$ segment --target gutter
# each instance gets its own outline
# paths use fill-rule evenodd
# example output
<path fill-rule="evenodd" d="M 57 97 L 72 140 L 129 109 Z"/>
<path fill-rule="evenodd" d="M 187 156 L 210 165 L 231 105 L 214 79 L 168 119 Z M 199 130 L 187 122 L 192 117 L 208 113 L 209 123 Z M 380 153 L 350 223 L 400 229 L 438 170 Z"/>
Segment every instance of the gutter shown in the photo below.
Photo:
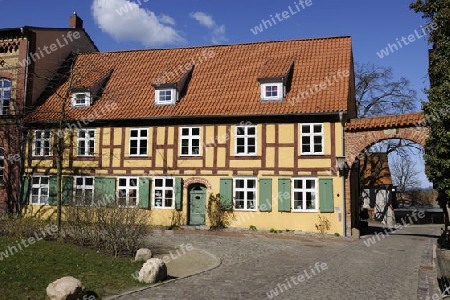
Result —
<path fill-rule="evenodd" d="M 343 206 L 343 236 L 347 236 L 346 230 L 347 226 L 346 221 L 347 223 L 346 216 L 346 191 L 345 180 L 345 176 L 342 176 L 342 181 L 343 191 L 342 195 L 343 195 L 342 199 L 343 203 L 342 208 Z M 342 130 L 342 156 L 345 156 L 345 127 L 343 123 L 343 112 L 339 112 L 339 121 L 341 122 Z"/>

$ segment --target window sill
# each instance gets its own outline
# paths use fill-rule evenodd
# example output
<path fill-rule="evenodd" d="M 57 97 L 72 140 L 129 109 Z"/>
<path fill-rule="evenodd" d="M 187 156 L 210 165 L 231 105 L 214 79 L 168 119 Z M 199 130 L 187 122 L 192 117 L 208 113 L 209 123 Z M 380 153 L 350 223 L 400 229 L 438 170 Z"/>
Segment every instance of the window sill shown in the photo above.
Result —
<path fill-rule="evenodd" d="M 241 212 L 256 212 L 259 210 L 257 209 L 243 209 L 235 208 L 234 206 L 234 211 Z"/>
<path fill-rule="evenodd" d="M 151 209 L 155 209 L 168 210 L 175 210 L 175 207 L 166 207 L 156 206 L 152 206 Z"/>
<path fill-rule="evenodd" d="M 292 212 L 299 213 L 317 213 L 320 211 L 316 209 L 310 209 L 302 210 L 296 209 L 292 209 Z"/>

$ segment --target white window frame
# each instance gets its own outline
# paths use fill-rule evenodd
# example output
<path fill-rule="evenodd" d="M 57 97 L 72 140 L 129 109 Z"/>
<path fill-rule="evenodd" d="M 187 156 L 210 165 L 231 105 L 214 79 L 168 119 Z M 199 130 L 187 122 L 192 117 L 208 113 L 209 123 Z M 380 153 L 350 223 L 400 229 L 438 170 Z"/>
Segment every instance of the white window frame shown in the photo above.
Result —
<path fill-rule="evenodd" d="M 50 188 L 49 190 L 50 184 L 50 176 L 34 175 L 31 178 L 31 183 L 30 202 L 28 202 L 32 205 L 47 205 L 49 196 Z M 34 189 L 38 189 L 38 194 L 36 195 L 38 198 L 38 202 L 34 203 L 33 200 L 33 191 Z M 47 193 L 46 198 L 42 194 L 43 189 L 47 189 Z M 47 184 L 43 184 L 41 183 L 43 178 L 47 178 Z M 35 184 L 34 181 L 35 178 L 39 178 L 39 183 Z M 42 201 L 43 196 L 45 200 Z"/>
<path fill-rule="evenodd" d="M 257 126 L 255 125 L 236 125 L 235 128 L 235 155 L 238 156 L 256 156 L 257 154 L 257 143 L 258 145 L 257 136 Z M 244 141 L 244 152 L 238 153 L 238 139 L 243 137 Z M 248 142 L 250 138 L 254 138 L 255 142 L 254 147 L 254 152 L 249 152 L 249 144 Z M 254 134 L 250 135 L 248 133 L 249 128 L 254 128 L 255 132 Z M 242 135 L 238 135 L 239 128 L 243 128 L 244 130 L 244 134 Z"/>
<path fill-rule="evenodd" d="M 319 194 L 318 179 L 314 177 L 293 177 L 291 183 L 292 189 L 291 193 L 292 197 L 292 204 L 291 202 L 293 212 L 318 212 L 319 199 Z M 296 198 L 294 193 L 302 193 L 303 208 L 296 208 L 295 205 Z M 311 193 L 314 198 L 314 208 L 307 208 L 307 199 L 306 197 L 307 193 Z M 295 181 L 300 180 L 302 181 L 302 188 L 295 188 Z M 306 181 L 314 181 L 314 188 L 307 188 Z"/>
<path fill-rule="evenodd" d="M 261 100 L 264 101 L 271 101 L 275 100 L 279 101 L 283 99 L 284 95 L 284 87 L 283 83 L 264 83 L 260 85 L 261 87 Z M 277 95 L 275 96 L 267 96 L 266 92 L 266 88 L 268 87 L 276 87 L 277 89 Z"/>
<path fill-rule="evenodd" d="M 324 124 L 322 123 L 303 123 L 305 124 L 300 124 L 300 144 L 301 154 L 304 155 L 324 155 L 324 147 L 325 149 L 324 140 Z M 321 146 L 322 150 L 323 151 L 319 152 L 314 151 L 315 143 L 314 144 L 314 139 L 317 135 L 321 137 Z M 303 151 L 303 137 L 309 137 L 309 139 L 310 151 L 308 152 Z M 314 126 L 318 126 L 319 124 L 321 127 L 321 132 L 319 133 L 315 133 L 314 130 Z M 303 133 L 303 127 L 305 126 L 309 126 L 311 132 L 307 133 Z"/>
<path fill-rule="evenodd" d="M 75 202 L 76 205 L 82 206 L 87 205 L 85 206 L 90 206 L 94 204 L 94 192 L 95 180 L 94 176 L 76 176 L 74 177 L 73 188 L 73 198 L 76 202 L 76 196 L 77 198 L 76 192 L 77 190 L 81 190 L 81 196 L 84 200 L 84 202 L 83 203 Z M 90 200 L 88 204 L 85 198 L 86 198 L 86 190 L 87 190 L 91 191 L 92 199 Z M 92 179 L 92 185 L 87 185 L 86 183 L 86 179 Z M 80 179 L 83 181 L 81 185 L 78 185 L 77 182 L 78 179 Z"/>
<path fill-rule="evenodd" d="M 138 207 L 139 203 L 139 177 L 125 176 L 120 176 L 122 177 L 118 177 L 117 184 L 117 189 L 118 197 L 117 201 L 119 206 L 121 207 L 134 208 Z M 130 205 L 130 195 L 132 195 L 134 190 L 136 204 L 134 205 Z M 136 185 L 132 187 L 131 183 L 132 179 L 136 181 Z M 121 186 L 121 180 L 125 180 L 126 182 L 125 186 Z M 121 204 L 121 198 L 125 198 L 125 205 Z M 121 194 L 121 190 L 125 191 L 125 195 Z"/>
<path fill-rule="evenodd" d="M 80 129 L 78 130 L 77 141 L 77 156 L 94 156 L 95 152 L 96 129 Z M 93 144 L 93 151 L 91 154 L 90 149 L 90 142 L 94 143 Z M 80 154 L 80 150 L 82 149 L 84 148 L 84 154 Z M 84 147 L 81 147 L 80 146 L 80 142 L 84 142 Z M 80 133 L 84 132 L 84 137 L 80 137 Z M 93 132 L 93 137 L 89 136 L 89 132 Z"/>
<path fill-rule="evenodd" d="M 158 177 L 154 177 L 153 187 L 152 200 L 152 207 L 156 209 L 174 209 L 175 207 L 175 177 L 167 176 L 156 176 Z M 171 191 L 172 195 L 172 202 L 170 206 L 166 206 L 166 192 L 169 192 L 167 191 Z M 162 180 L 162 186 L 157 186 L 156 183 L 157 180 Z M 167 180 L 172 180 L 172 186 L 168 186 L 167 184 Z M 160 191 L 161 192 L 160 194 L 156 193 Z"/>
<path fill-rule="evenodd" d="M 258 205 L 258 197 L 257 193 L 258 189 L 258 181 L 256 177 L 234 177 L 233 180 L 233 205 L 235 210 L 238 211 L 257 211 Z M 237 200 L 236 193 L 238 192 L 243 192 L 244 198 L 242 199 L 244 203 L 243 207 L 238 207 L 237 204 Z M 250 201 L 248 198 L 248 192 L 253 192 L 254 197 L 253 202 L 254 202 L 253 207 L 248 207 L 248 201 Z M 239 180 L 244 180 L 244 187 L 237 187 L 235 183 Z M 249 189 L 248 185 L 248 181 L 253 179 L 254 183 L 254 187 Z"/>
<path fill-rule="evenodd" d="M 200 152 L 201 146 L 201 128 L 199 127 L 181 127 L 180 130 L 180 156 L 201 156 Z M 188 142 L 188 152 L 187 154 L 183 154 L 183 140 L 187 140 Z M 195 146 L 193 146 L 193 142 L 194 140 L 198 140 L 198 150 L 197 154 L 194 150 Z M 193 133 L 193 129 L 198 129 L 198 135 L 194 135 Z M 188 134 L 187 135 L 183 135 L 183 130 L 188 130 Z"/>
<path fill-rule="evenodd" d="M 9 106 L 11 97 L 12 87 L 12 81 L 6 78 L 0 78 L 0 115 L 6 115 L 10 114 L 10 110 Z M 4 82 L 8 82 L 10 86 L 6 87 L 4 86 Z M 9 92 L 9 97 L 5 97 L 5 92 Z"/>
<path fill-rule="evenodd" d="M 148 142 L 148 136 L 149 132 L 148 128 L 130 128 L 129 133 L 129 156 L 148 156 L 148 149 L 149 151 Z M 132 155 L 131 151 L 132 147 L 132 141 L 136 141 L 137 145 L 137 153 Z M 146 145 L 145 152 L 147 153 L 141 153 L 141 149 L 140 147 L 141 141 L 145 141 Z M 132 137 L 132 133 L 133 131 L 137 131 L 138 133 L 137 137 Z M 146 132 L 146 136 L 144 137 L 141 135 L 143 130 L 144 131 Z"/>
<path fill-rule="evenodd" d="M 156 89 L 155 92 L 155 104 L 160 105 L 172 105 L 176 103 L 178 95 L 176 89 L 168 88 L 163 88 L 159 89 Z M 169 100 L 161 100 L 161 94 L 164 93 L 168 93 L 166 92 L 170 92 L 171 99 Z"/>
<path fill-rule="evenodd" d="M 91 93 L 89 92 L 75 92 L 77 93 L 72 93 L 72 107 L 90 107 L 91 103 Z M 78 99 L 79 96 L 84 96 L 83 102 L 79 102 Z"/>
<path fill-rule="evenodd" d="M 49 130 L 36 130 L 34 131 L 33 152 L 33 156 L 47 157 L 51 156 L 52 148 L 51 142 L 52 140 L 52 132 Z M 36 153 L 37 148 L 35 144 L 39 141 L 40 142 L 39 153 Z M 42 137 L 42 134 L 45 134 L 46 132 L 50 133 L 48 138 Z M 37 135 L 39 133 L 41 133 L 41 136 L 38 140 Z M 45 154 L 45 149 L 48 148 L 48 154 Z M 48 142 L 48 147 L 44 147 L 46 142 Z"/>

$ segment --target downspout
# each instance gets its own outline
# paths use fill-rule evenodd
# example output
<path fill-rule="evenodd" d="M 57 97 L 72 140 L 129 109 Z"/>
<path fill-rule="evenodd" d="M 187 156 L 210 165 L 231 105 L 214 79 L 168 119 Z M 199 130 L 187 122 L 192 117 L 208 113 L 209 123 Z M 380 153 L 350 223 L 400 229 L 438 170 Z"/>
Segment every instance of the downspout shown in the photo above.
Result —
<path fill-rule="evenodd" d="M 346 228 L 346 189 L 345 182 L 346 176 L 342 176 L 342 183 L 343 191 L 342 195 L 343 203 L 342 208 L 343 206 L 343 235 L 347 237 Z M 345 130 L 343 122 L 343 111 L 339 112 L 339 120 L 341 124 L 342 130 L 342 156 L 345 156 Z"/>
<path fill-rule="evenodd" d="M 28 33 L 29 32 L 25 32 L 25 28 L 21 26 L 21 33 L 26 37 L 27 41 L 27 48 L 26 57 L 27 61 L 25 69 L 24 89 L 23 106 L 22 111 L 22 115 L 20 119 L 20 134 L 21 134 L 19 147 L 21 155 L 20 154 L 19 171 L 19 182 L 21 182 L 24 171 L 24 153 L 25 155 L 24 148 L 26 137 L 24 127 L 24 119 L 26 112 L 26 105 L 28 89 L 29 62 L 29 58 L 30 44 L 31 42 Z M 19 189 L 19 193 L 18 198 L 16 204 L 16 214 L 20 214 L 20 207 L 19 203 L 23 194 L 25 190 L 22 183 Z"/>

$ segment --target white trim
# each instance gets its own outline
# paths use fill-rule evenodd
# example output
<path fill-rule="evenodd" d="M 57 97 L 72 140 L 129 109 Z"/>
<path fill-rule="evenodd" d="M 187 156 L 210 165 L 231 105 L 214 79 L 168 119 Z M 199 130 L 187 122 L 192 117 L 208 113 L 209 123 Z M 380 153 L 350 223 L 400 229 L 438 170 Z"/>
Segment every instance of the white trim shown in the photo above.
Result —
<path fill-rule="evenodd" d="M 291 198 L 292 212 L 318 212 L 319 200 L 319 194 L 318 179 L 315 177 L 293 177 L 291 180 Z M 295 208 L 295 192 L 299 192 L 303 194 L 303 198 L 302 202 L 304 208 L 300 209 L 301 208 Z M 313 193 L 314 201 L 314 208 L 312 209 L 305 208 L 306 204 L 306 193 Z M 314 188 L 306 188 L 306 180 L 314 181 Z M 302 180 L 302 188 L 295 188 L 295 180 Z"/>
<path fill-rule="evenodd" d="M 304 123 L 300 124 L 300 147 L 301 155 L 324 155 L 324 147 L 325 149 L 324 140 L 324 124 L 322 123 Z M 314 149 L 314 137 L 316 136 L 320 136 L 321 138 L 321 143 L 322 151 L 320 152 L 315 152 Z M 310 151 L 308 152 L 304 152 L 303 149 L 303 137 L 309 137 L 310 147 Z M 315 126 L 320 124 L 321 128 L 321 132 L 319 133 L 314 133 L 314 126 Z M 310 128 L 310 132 L 304 134 L 303 131 L 303 126 L 309 126 Z"/>
<path fill-rule="evenodd" d="M 129 133 L 129 153 L 128 151 L 129 156 L 148 156 L 148 140 L 149 142 L 148 135 L 148 128 L 130 128 Z M 132 139 L 137 141 L 136 149 L 137 153 L 132 155 L 131 150 L 131 143 Z M 145 139 L 146 143 L 145 154 L 141 154 L 140 147 L 140 141 L 141 141 Z M 131 135 L 132 131 L 137 131 L 138 133 L 137 137 L 132 137 Z M 145 137 L 141 136 L 142 132 L 143 131 L 147 132 Z"/>
<path fill-rule="evenodd" d="M 33 156 L 46 157 L 52 156 L 51 155 L 52 149 L 51 145 L 52 139 L 52 132 L 49 130 L 34 130 L 33 149 L 32 148 L 33 154 Z M 39 141 L 42 145 L 39 148 L 40 150 L 38 154 L 36 152 L 36 143 Z M 48 138 L 42 137 L 42 134 L 45 134 L 46 132 L 50 134 Z M 37 132 L 42 133 L 40 138 L 38 140 L 37 137 Z M 48 142 L 48 147 L 42 146 L 43 143 L 45 146 L 45 142 Z M 45 152 L 45 148 L 48 148 L 48 154 L 44 154 Z"/>
<path fill-rule="evenodd" d="M 85 200 L 86 194 L 86 190 L 91 190 L 92 196 L 89 206 L 93 206 L 94 201 L 95 179 L 94 176 L 74 176 L 73 189 L 73 194 L 74 204 L 77 205 L 82 206 L 86 204 L 83 204 L 77 203 L 76 194 L 76 190 L 81 190 L 83 200 Z M 89 179 L 87 178 L 92 179 L 92 185 L 86 185 L 86 179 Z M 77 185 L 77 179 L 81 179 L 82 180 L 82 184 L 81 185 Z"/>
<path fill-rule="evenodd" d="M 6 115 L 10 114 L 10 108 L 9 106 L 11 98 L 12 81 L 6 78 L 0 78 L 0 82 L 9 82 L 9 87 L 5 87 L 2 85 L 0 85 L 0 115 Z M 5 98 L 4 94 L 6 90 L 7 91 L 9 92 L 9 98 Z M 7 107 L 7 113 L 4 113 L 5 107 Z M 5 101 L 7 104 L 7 106 L 5 106 Z"/>
<path fill-rule="evenodd" d="M 233 180 L 233 204 L 234 210 L 239 211 L 257 211 L 258 209 L 258 197 L 257 193 L 258 189 L 258 182 L 257 177 L 245 177 L 239 176 L 241 177 L 234 177 Z M 236 192 L 243 192 L 244 196 L 242 200 L 244 201 L 244 207 L 242 208 L 237 208 L 236 205 Z M 247 208 L 247 203 L 250 199 L 247 199 L 248 192 L 253 192 L 254 198 L 253 197 L 254 207 L 252 208 Z M 238 180 L 244 180 L 244 186 L 245 187 L 241 188 L 236 187 L 236 181 Z M 248 183 L 247 184 L 248 180 L 253 180 L 255 184 L 253 188 L 249 188 L 247 187 Z"/>
<path fill-rule="evenodd" d="M 184 156 L 186 157 L 193 156 L 197 157 L 201 156 L 201 128 L 199 127 L 180 127 L 180 145 L 179 143 L 180 151 L 180 156 Z M 182 153 L 183 147 L 182 143 L 183 139 L 188 140 L 188 154 L 184 154 Z M 198 138 L 198 153 L 193 152 L 193 148 L 194 148 L 193 144 L 193 140 L 197 140 Z M 192 134 L 193 129 L 198 129 L 199 132 L 197 136 Z M 183 135 L 183 129 L 187 129 L 189 131 L 187 135 Z"/>
<path fill-rule="evenodd" d="M 153 181 L 152 202 L 152 208 L 157 209 L 174 209 L 175 207 L 175 197 L 176 199 L 175 190 L 175 177 L 167 176 L 156 176 Z M 172 201 L 171 206 L 163 206 L 164 203 L 165 205 L 166 199 L 166 191 L 172 191 Z M 162 180 L 162 186 L 156 186 L 156 180 Z M 172 180 L 172 186 L 168 186 L 166 180 Z M 161 201 L 161 205 L 157 207 L 156 202 L 157 200 Z M 156 194 L 157 190 L 161 192 L 161 194 L 158 194 L 158 199 L 157 199 Z"/>
<path fill-rule="evenodd" d="M 130 208 L 134 208 L 138 207 L 139 203 L 139 177 L 133 176 L 119 176 L 117 180 L 117 200 L 118 206 L 123 207 Z M 135 205 L 130 205 L 130 191 L 135 191 Z M 136 180 L 136 185 L 134 186 L 130 185 L 132 179 Z M 126 184 L 123 186 L 119 185 L 121 180 L 125 180 Z M 125 205 L 121 205 L 121 198 L 125 198 Z M 120 190 L 124 190 L 126 195 L 122 196 Z"/>
<path fill-rule="evenodd" d="M 74 107 L 90 107 L 91 103 L 91 93 L 89 92 L 74 92 L 76 93 L 72 93 L 72 97 L 71 106 Z M 84 97 L 83 103 L 77 103 L 78 96 L 80 96 L 81 95 L 85 96 Z"/>
<path fill-rule="evenodd" d="M 283 83 L 263 83 L 260 85 L 261 87 L 260 91 L 261 95 L 261 101 L 280 101 L 283 99 L 284 95 L 284 87 Z M 266 93 L 266 88 L 269 87 L 276 87 L 277 89 L 277 96 L 267 96 Z"/>
<path fill-rule="evenodd" d="M 87 157 L 91 157 L 95 155 L 95 148 L 96 134 L 96 130 L 94 129 L 79 129 L 77 135 L 77 156 Z M 85 142 L 84 148 L 85 154 L 80 154 L 80 142 L 83 141 Z M 89 142 L 93 141 L 93 146 L 94 150 L 92 153 L 88 153 L 90 149 Z M 84 137 L 80 137 L 80 135 L 81 131 L 82 132 L 86 133 Z M 94 133 L 93 137 L 89 136 L 90 131 Z"/>
<path fill-rule="evenodd" d="M 257 143 L 258 145 L 257 136 L 257 126 L 255 125 L 236 125 L 235 128 L 235 141 L 234 139 L 235 145 L 235 155 L 238 156 L 256 156 L 257 154 Z M 244 152 L 238 153 L 238 138 L 243 138 L 244 140 Z M 249 146 L 248 141 L 249 138 L 254 138 L 255 140 L 254 149 L 255 147 L 254 152 L 250 153 L 248 150 Z M 238 128 L 240 128 L 241 127 L 245 128 L 244 129 L 244 134 L 242 135 L 238 135 Z M 255 131 L 254 135 L 249 135 L 248 133 L 248 129 L 253 127 Z"/>
<path fill-rule="evenodd" d="M 178 94 L 176 89 L 172 88 L 162 88 L 158 89 L 155 89 L 155 104 L 158 105 L 171 105 L 175 104 L 178 100 Z M 171 97 L 170 101 L 168 100 L 161 100 L 160 97 L 161 96 L 160 94 L 161 92 L 168 93 L 166 92 L 170 92 L 170 97 Z"/>
<path fill-rule="evenodd" d="M 34 175 L 31 178 L 31 184 L 30 197 L 29 201 L 30 205 L 48 205 L 48 201 L 50 189 L 50 176 Z M 38 189 L 38 192 L 36 196 L 38 197 L 38 202 L 34 203 L 33 202 L 33 189 Z M 41 194 L 43 189 L 47 189 L 47 193 L 45 201 L 41 201 L 41 198 L 46 196 L 42 196 Z M 47 184 L 42 184 L 41 182 L 43 177 L 47 179 Z M 34 177 L 35 178 L 39 178 L 39 183 L 35 184 L 33 182 Z"/>

